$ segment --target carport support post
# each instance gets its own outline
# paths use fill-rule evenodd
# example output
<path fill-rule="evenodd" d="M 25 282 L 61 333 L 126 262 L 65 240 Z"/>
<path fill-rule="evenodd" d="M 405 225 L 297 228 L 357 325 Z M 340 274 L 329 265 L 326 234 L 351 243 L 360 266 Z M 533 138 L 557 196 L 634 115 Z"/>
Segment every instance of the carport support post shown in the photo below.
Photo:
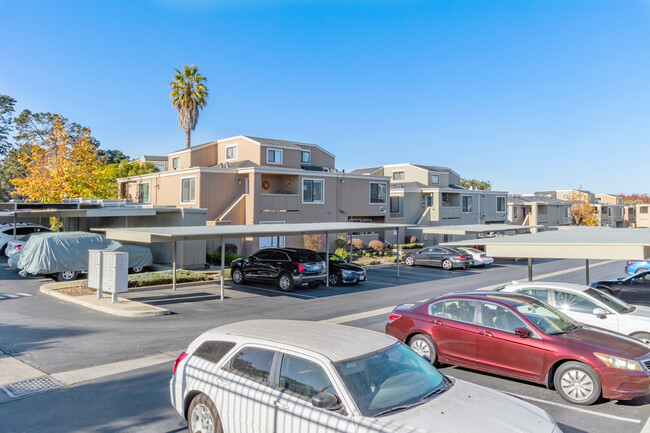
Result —
<path fill-rule="evenodd" d="M 224 239 L 225 238 L 221 237 L 221 261 L 220 282 L 220 289 L 221 299 L 223 302 L 224 298 L 224 290 L 225 268 L 225 246 Z"/>
<path fill-rule="evenodd" d="M 529 281 L 533 281 L 533 260 L 532 258 L 528 258 L 528 279 Z"/>
<path fill-rule="evenodd" d="M 589 269 L 589 259 L 585 259 L 586 271 L 586 285 L 589 285 L 590 280 Z"/>
<path fill-rule="evenodd" d="M 329 274 L 330 270 L 329 261 L 329 233 L 325 233 L 326 253 L 326 275 L 327 273 L 326 287 L 329 287 Z"/>
<path fill-rule="evenodd" d="M 399 279 L 400 263 L 400 250 L 401 252 L 400 246 L 399 239 L 400 241 L 399 231 L 399 227 L 397 227 L 397 261 L 396 259 L 397 267 L 397 276 Z"/>
<path fill-rule="evenodd" d="M 176 289 L 176 249 L 177 243 L 176 241 L 172 241 L 172 290 L 175 291 Z"/>
<path fill-rule="evenodd" d="M 13 239 L 15 242 L 16 238 L 16 223 L 17 225 L 16 218 L 16 214 L 14 211 L 13 218 Z"/>

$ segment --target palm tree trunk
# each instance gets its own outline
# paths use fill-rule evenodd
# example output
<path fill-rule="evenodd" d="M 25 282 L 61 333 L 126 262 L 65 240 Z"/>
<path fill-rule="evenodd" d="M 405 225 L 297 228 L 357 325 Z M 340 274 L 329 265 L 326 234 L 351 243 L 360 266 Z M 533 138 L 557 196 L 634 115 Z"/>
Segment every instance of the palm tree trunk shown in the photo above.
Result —
<path fill-rule="evenodd" d="M 186 130 L 185 132 L 185 136 L 186 148 L 190 148 L 190 136 L 191 132 L 190 130 Z"/>

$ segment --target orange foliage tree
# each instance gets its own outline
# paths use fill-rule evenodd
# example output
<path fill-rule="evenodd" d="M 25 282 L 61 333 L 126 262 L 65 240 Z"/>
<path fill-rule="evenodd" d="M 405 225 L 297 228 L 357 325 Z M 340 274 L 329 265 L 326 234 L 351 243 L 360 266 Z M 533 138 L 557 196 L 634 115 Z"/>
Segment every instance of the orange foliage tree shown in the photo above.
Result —
<path fill-rule="evenodd" d="M 26 176 L 22 178 L 16 178 L 9 180 L 16 188 L 11 194 L 25 199 L 46 202 L 59 202 L 66 198 L 82 197 L 95 198 L 103 198 L 106 189 L 103 183 L 104 176 L 101 175 L 102 163 L 97 157 L 97 152 L 90 136 L 90 130 L 86 129 L 79 135 L 72 135 L 66 121 L 56 114 L 53 126 L 44 140 L 33 145 L 31 154 L 21 155 L 19 162 L 25 169 Z"/>
<path fill-rule="evenodd" d="M 596 226 L 598 223 L 596 211 L 591 205 L 588 194 L 580 190 L 574 190 L 569 194 L 568 201 L 573 203 L 571 210 L 573 222 L 577 225 L 590 226 Z"/>

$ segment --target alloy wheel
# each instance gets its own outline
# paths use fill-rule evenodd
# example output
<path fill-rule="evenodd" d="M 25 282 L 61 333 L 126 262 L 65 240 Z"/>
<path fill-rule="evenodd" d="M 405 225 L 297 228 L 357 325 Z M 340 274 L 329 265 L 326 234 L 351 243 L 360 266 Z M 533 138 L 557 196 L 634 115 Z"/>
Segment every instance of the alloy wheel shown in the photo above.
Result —
<path fill-rule="evenodd" d="M 562 376 L 560 385 L 564 393 L 570 398 L 578 402 L 588 400 L 593 394 L 595 389 L 594 384 L 590 376 L 586 372 L 576 369 L 572 369 L 565 372 Z"/>
<path fill-rule="evenodd" d="M 205 404 L 199 404 L 194 407 L 191 416 L 192 431 L 199 433 L 215 433 L 215 426 L 214 419 L 210 410 Z"/>
<path fill-rule="evenodd" d="M 428 344 L 424 340 L 420 339 L 414 339 L 410 344 L 411 349 L 416 353 L 427 360 L 431 360 L 431 350 Z"/>

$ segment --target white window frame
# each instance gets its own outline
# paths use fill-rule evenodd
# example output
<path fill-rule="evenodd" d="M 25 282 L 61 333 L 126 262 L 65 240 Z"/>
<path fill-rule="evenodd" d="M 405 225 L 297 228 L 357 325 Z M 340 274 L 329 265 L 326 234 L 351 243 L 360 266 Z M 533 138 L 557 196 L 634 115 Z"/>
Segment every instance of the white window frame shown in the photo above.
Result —
<path fill-rule="evenodd" d="M 175 170 L 180 169 L 180 157 L 173 157 L 172 160 L 172 170 Z M 177 160 L 178 164 L 176 165 L 175 163 Z"/>
<path fill-rule="evenodd" d="M 325 200 L 325 183 L 324 179 L 314 178 L 302 178 L 301 183 L 301 187 L 302 187 L 300 192 L 301 196 L 301 200 L 302 204 L 324 204 Z M 317 181 L 322 183 L 321 192 L 322 190 L 322 197 L 320 201 L 304 201 L 304 188 L 305 182 L 306 180 L 313 181 L 311 182 Z"/>
<path fill-rule="evenodd" d="M 266 236 L 258 238 L 258 244 L 260 249 L 265 248 L 285 248 L 285 236 L 279 236 L 280 240 L 279 241 L 280 245 L 274 246 L 273 243 L 278 237 L 278 236 Z M 260 221 L 259 224 L 285 224 L 285 221 Z M 262 246 L 262 240 L 270 240 L 269 246 Z"/>
<path fill-rule="evenodd" d="M 140 182 L 138 183 L 137 198 L 137 202 L 143 204 L 151 204 L 151 182 L 147 181 L 148 182 Z M 142 185 L 146 185 L 148 186 L 148 190 L 147 201 L 145 202 L 141 202 L 140 199 L 140 186 Z"/>
<path fill-rule="evenodd" d="M 431 174 L 431 184 L 434 184 L 439 185 L 440 183 L 440 176 L 437 174 Z M 434 178 L 436 178 L 436 181 L 434 181 Z"/>
<path fill-rule="evenodd" d="M 196 197 L 197 187 L 196 176 L 188 176 L 184 177 L 180 177 L 180 193 L 179 200 L 181 204 L 196 204 Z M 194 179 L 195 183 L 194 184 L 194 200 L 184 201 L 183 200 L 183 181 L 186 180 L 192 180 L 190 179 Z"/>
<path fill-rule="evenodd" d="M 282 165 L 283 161 L 283 150 L 274 148 L 267 148 L 267 153 L 266 160 L 267 164 Z M 275 161 L 269 161 L 269 151 L 278 152 L 280 156 L 280 158 L 279 162 Z"/>
<path fill-rule="evenodd" d="M 226 161 L 237 160 L 238 158 L 238 144 L 233 144 L 235 145 L 229 145 L 225 147 L 225 159 Z M 235 149 L 234 153 L 234 157 L 229 158 L 228 155 L 228 150 L 233 148 Z"/>
<path fill-rule="evenodd" d="M 374 205 L 386 205 L 388 200 L 389 190 L 386 182 L 369 182 L 369 204 Z M 372 202 L 372 192 L 371 194 L 372 188 L 372 184 L 383 184 L 385 188 L 385 198 L 383 202 Z"/>
<path fill-rule="evenodd" d="M 507 200 L 506 196 L 496 196 L 496 212 L 499 213 L 505 213 L 507 209 Z M 499 210 L 499 199 L 503 199 L 503 201 L 504 205 L 503 210 Z"/>
<path fill-rule="evenodd" d="M 300 154 L 300 160 L 301 164 L 310 164 L 312 163 L 311 158 L 311 150 L 305 150 L 301 149 Z M 303 154 L 305 153 L 309 155 L 308 160 L 307 162 L 303 161 Z"/>
<path fill-rule="evenodd" d="M 405 180 L 405 171 L 403 170 L 394 170 L 396 171 L 392 171 L 392 179 L 395 180 Z M 399 179 L 395 177 L 396 172 L 397 173 L 401 173 L 403 176 L 400 178 Z"/>
<path fill-rule="evenodd" d="M 474 196 L 470 195 L 461 195 L 461 212 L 467 214 L 475 213 L 474 212 L 473 200 Z M 472 210 L 471 211 L 467 211 L 463 210 L 464 206 L 463 201 L 464 197 L 468 197 L 471 198 L 471 206 Z"/>

